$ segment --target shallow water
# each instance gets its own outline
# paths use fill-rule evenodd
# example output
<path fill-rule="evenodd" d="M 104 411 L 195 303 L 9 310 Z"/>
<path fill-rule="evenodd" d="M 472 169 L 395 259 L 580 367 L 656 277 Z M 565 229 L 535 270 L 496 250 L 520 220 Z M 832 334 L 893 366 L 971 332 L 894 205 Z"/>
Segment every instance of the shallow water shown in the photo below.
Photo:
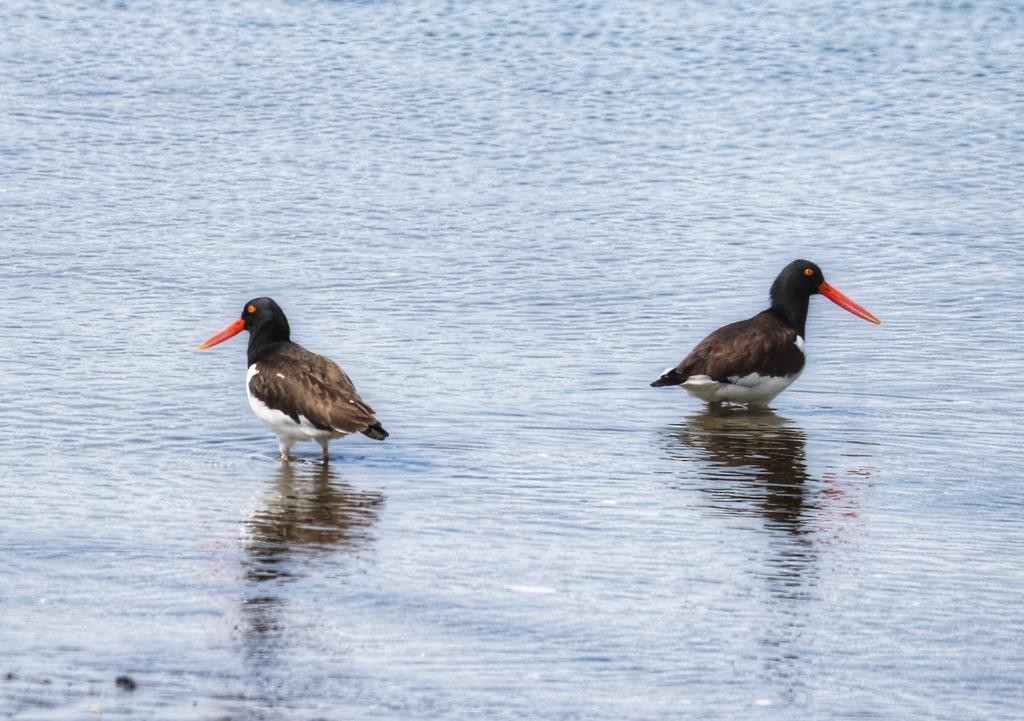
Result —
<path fill-rule="evenodd" d="M 573 5 L 236 1 L 198 10 L 160 3 L 4 3 L 0 85 L 0 464 L 4 499 L 0 516 L 0 716 L 7 718 L 302 719 L 1017 718 L 1024 698 L 1020 352 L 1024 340 L 1016 290 L 1024 279 L 1023 12 L 1002 4 L 740 3 L 731 8 L 598 2 Z M 317 466 L 318 446 L 298 447 L 304 461 L 285 468 L 245 400 L 243 339 L 197 354 L 195 345 L 234 318 L 248 298 L 266 293 L 282 303 L 298 341 L 341 362 L 392 435 L 384 444 L 359 437 L 333 443 L 330 467 Z M 884 320 L 875 328 L 819 298 L 812 301 L 805 374 L 765 412 L 711 411 L 677 391 L 647 385 L 711 329 L 762 309 L 772 277 L 795 256 L 818 261 L 830 281 Z"/>

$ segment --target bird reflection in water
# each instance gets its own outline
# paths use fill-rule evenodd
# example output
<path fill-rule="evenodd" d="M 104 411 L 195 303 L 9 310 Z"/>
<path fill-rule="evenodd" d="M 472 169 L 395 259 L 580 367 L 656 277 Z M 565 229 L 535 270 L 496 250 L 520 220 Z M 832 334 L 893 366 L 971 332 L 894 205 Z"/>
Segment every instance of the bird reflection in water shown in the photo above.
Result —
<path fill-rule="evenodd" d="M 291 595 L 302 595 L 294 584 L 314 570 L 331 564 L 331 573 L 344 568 L 344 560 L 364 549 L 373 539 L 373 528 L 385 499 L 381 493 L 358 491 L 341 481 L 329 465 L 299 464 L 282 464 L 260 507 L 246 522 L 244 532 L 244 571 L 248 592 L 242 600 L 242 630 L 246 656 L 259 662 L 264 669 L 287 641 L 284 620 L 286 603 Z"/>
<path fill-rule="evenodd" d="M 804 431 L 789 420 L 767 409 L 750 410 L 745 408 L 713 405 L 689 417 L 683 424 L 670 426 L 668 448 L 670 454 L 682 462 L 698 462 L 698 489 L 707 494 L 709 507 L 725 515 L 762 516 L 769 526 L 797 536 L 803 533 L 802 519 L 807 501 L 805 484 L 810 479 L 806 466 Z"/>
<path fill-rule="evenodd" d="M 670 426 L 666 434 L 666 448 L 671 458 L 689 464 L 688 472 L 678 473 L 677 487 L 696 490 L 703 506 L 714 516 L 759 520 L 755 529 L 765 540 L 763 556 L 753 559 L 752 575 L 765 581 L 768 590 L 765 628 L 761 643 L 769 650 L 765 669 L 778 684 L 783 697 L 799 693 L 800 679 L 798 660 L 808 612 L 806 602 L 822 599 L 818 591 L 822 546 L 833 540 L 842 529 L 831 527 L 837 519 L 846 523 L 856 513 L 847 513 L 850 502 L 836 473 L 826 473 L 819 479 L 812 477 L 807 468 L 805 432 L 796 423 L 767 409 L 712 406 L 687 418 L 683 423 Z M 845 473 L 863 476 L 863 467 Z"/>
<path fill-rule="evenodd" d="M 694 487 L 701 492 L 706 507 L 716 515 L 763 519 L 771 549 L 764 568 L 774 594 L 800 596 L 805 594 L 815 557 L 813 529 L 807 525 L 817 505 L 817 499 L 808 488 L 809 475 L 806 464 L 806 437 L 804 431 L 790 420 L 767 409 L 752 410 L 744 408 L 712 405 L 686 419 L 682 424 L 670 426 L 667 438 L 668 451 L 672 457 L 692 465 L 695 473 L 685 475 L 679 485 Z"/>

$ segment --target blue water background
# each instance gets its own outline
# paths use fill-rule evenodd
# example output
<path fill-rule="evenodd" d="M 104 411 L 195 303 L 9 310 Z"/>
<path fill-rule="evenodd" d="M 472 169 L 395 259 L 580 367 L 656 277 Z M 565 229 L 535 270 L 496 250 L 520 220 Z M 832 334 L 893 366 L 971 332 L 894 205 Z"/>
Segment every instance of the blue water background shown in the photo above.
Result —
<path fill-rule="evenodd" d="M 514 3 L 233 1 L 210 3 L 11 1 L 0 9 L 0 675 L 0 717 L 23 719 L 136 718 L 165 719 L 1017 719 L 1024 704 L 1024 453 L 1021 449 L 1024 238 L 1024 8 L 1001 2 Z M 342 363 L 392 435 L 383 445 L 361 437 L 334 443 L 331 467 L 277 464 L 275 440 L 250 413 L 244 397 L 244 340 L 198 354 L 195 345 L 233 319 L 249 297 L 268 294 L 286 309 L 297 341 Z M 819 262 L 829 281 L 883 319 L 876 328 L 819 298 L 812 301 L 805 374 L 763 414 L 707 413 L 695 399 L 647 384 L 714 327 L 761 310 L 774 274 L 796 256 Z M 138 682 L 133 693 L 114 686 L 121 673 Z"/>

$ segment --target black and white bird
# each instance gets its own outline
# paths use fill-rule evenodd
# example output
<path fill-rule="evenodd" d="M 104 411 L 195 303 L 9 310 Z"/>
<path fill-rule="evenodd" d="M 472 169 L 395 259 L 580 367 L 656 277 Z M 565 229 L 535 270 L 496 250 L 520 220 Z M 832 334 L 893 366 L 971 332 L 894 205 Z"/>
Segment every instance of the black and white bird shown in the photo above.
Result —
<path fill-rule="evenodd" d="M 723 326 L 702 340 L 680 364 L 665 371 L 651 386 L 680 386 L 691 394 L 709 403 L 737 403 L 763 407 L 789 386 L 800 374 L 805 364 L 804 339 L 810 297 L 819 293 L 858 317 L 876 324 L 881 323 L 874 315 L 825 282 L 821 269 L 809 260 L 794 260 L 783 269 L 771 286 L 769 308 L 748 319 Z"/>
<path fill-rule="evenodd" d="M 258 418 L 277 435 L 282 462 L 292 460 L 288 453 L 296 442 L 314 440 L 321 446 L 323 463 L 329 462 L 328 445 L 330 440 L 357 432 L 376 440 L 384 440 L 388 434 L 377 419 L 372 408 L 361 399 L 349 377 L 336 363 L 291 341 L 288 321 L 280 306 L 270 297 L 260 297 L 246 303 L 239 318 L 201 344 L 198 350 L 204 350 L 222 342 L 245 330 L 249 332 L 246 390 L 250 406 Z"/>

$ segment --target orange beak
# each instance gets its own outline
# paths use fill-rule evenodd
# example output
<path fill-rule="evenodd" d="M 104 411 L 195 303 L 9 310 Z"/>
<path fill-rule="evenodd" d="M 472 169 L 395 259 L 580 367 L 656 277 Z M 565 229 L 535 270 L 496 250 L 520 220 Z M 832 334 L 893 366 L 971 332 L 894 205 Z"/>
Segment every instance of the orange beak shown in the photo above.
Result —
<path fill-rule="evenodd" d="M 218 344 L 232 337 L 245 329 L 245 321 L 240 318 L 230 324 L 222 330 L 209 338 L 197 347 L 201 351 Z"/>
<path fill-rule="evenodd" d="M 844 309 L 861 318 L 875 324 L 880 324 L 881 321 L 875 316 L 864 308 L 834 288 L 823 281 L 818 287 L 818 292 Z"/>

